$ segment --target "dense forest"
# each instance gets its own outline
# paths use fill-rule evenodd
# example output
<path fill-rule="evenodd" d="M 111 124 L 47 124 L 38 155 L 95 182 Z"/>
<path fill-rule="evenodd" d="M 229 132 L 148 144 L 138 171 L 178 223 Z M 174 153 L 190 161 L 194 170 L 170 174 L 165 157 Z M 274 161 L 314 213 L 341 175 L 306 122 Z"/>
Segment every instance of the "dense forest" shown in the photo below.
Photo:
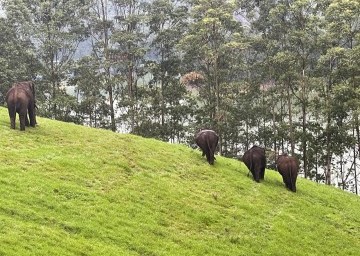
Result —
<path fill-rule="evenodd" d="M 266 147 L 268 156 L 268 164 L 272 165 L 277 154 L 287 152 L 301 159 L 301 175 L 306 178 L 359 194 L 358 176 L 360 165 L 360 2 L 355 0 L 174 0 L 0 0 L 2 10 L 0 18 L 0 85 L 2 106 L 6 91 L 14 81 L 35 80 L 38 115 L 49 118 L 174 142 L 192 145 L 194 133 L 203 127 L 215 130 L 220 135 L 219 154 L 229 157 L 237 157 L 254 144 Z"/>

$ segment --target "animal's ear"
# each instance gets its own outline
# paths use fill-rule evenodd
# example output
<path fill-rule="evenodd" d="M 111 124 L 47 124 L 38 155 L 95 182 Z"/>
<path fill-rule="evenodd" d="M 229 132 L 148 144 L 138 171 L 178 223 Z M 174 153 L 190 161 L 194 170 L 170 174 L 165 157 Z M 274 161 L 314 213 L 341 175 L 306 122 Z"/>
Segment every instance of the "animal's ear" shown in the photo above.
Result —
<path fill-rule="evenodd" d="M 29 82 L 29 84 L 30 88 L 33 93 L 34 95 L 35 93 L 35 87 L 33 82 Z"/>

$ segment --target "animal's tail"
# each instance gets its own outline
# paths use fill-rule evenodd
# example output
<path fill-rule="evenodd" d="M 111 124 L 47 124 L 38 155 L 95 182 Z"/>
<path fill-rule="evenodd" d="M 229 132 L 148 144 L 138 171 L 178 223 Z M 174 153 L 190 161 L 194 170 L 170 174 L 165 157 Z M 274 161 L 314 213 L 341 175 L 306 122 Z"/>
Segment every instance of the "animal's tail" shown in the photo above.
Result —
<path fill-rule="evenodd" d="M 210 154 L 206 157 L 208 157 L 208 160 L 210 164 L 214 162 L 214 153 L 212 149 L 210 143 L 209 145 L 209 140 L 207 139 L 206 141 L 208 150 L 208 154 Z"/>

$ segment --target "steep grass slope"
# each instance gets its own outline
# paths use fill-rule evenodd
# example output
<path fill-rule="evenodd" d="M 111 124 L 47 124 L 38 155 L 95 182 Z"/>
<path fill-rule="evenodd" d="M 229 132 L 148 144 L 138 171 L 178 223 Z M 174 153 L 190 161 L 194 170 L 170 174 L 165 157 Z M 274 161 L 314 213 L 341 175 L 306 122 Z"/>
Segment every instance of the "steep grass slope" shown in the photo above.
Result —
<path fill-rule="evenodd" d="M 285 189 L 278 172 L 266 171 L 265 181 L 259 184 L 247 177 L 248 172 L 241 162 L 218 156 L 214 166 L 209 166 L 198 150 L 194 150 L 182 145 L 176 145 L 130 135 L 121 134 L 64 123 L 38 117 L 39 127 L 27 128 L 25 132 L 10 129 L 6 108 L 0 108 L 0 255 L 245 255 L 360 255 L 360 197 L 332 188 L 302 179 L 298 181 L 298 193 L 291 193 Z"/>

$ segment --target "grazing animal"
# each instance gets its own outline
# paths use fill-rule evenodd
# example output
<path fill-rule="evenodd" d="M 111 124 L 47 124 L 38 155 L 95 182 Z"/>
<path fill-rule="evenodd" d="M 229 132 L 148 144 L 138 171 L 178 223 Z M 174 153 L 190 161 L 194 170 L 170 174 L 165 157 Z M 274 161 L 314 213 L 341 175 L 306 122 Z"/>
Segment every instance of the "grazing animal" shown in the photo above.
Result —
<path fill-rule="evenodd" d="M 29 126 L 35 127 L 36 122 L 35 107 L 36 107 L 35 102 L 35 89 L 33 83 L 30 81 L 26 81 L 24 82 L 19 82 L 14 84 L 8 91 L 5 98 L 7 105 L 12 130 L 15 129 L 16 113 L 20 114 L 19 115 L 20 123 L 20 130 L 23 131 L 25 130 L 25 126 Z"/>
<path fill-rule="evenodd" d="M 218 144 L 219 136 L 212 130 L 201 130 L 200 132 L 196 134 L 195 139 L 196 144 L 199 146 L 202 151 L 202 156 L 206 156 L 207 160 L 210 165 L 214 164 L 215 157 L 214 156 L 215 150 Z"/>
<path fill-rule="evenodd" d="M 281 174 L 286 187 L 291 190 L 291 191 L 296 192 L 296 183 L 299 167 L 299 163 L 298 159 L 292 156 L 288 156 L 286 153 L 279 156 L 276 163 L 278 172 Z"/>
<path fill-rule="evenodd" d="M 242 160 L 253 175 L 253 179 L 257 182 L 259 182 L 264 179 L 264 178 L 266 163 L 265 149 L 255 145 L 254 146 L 245 152 L 242 158 Z"/>

